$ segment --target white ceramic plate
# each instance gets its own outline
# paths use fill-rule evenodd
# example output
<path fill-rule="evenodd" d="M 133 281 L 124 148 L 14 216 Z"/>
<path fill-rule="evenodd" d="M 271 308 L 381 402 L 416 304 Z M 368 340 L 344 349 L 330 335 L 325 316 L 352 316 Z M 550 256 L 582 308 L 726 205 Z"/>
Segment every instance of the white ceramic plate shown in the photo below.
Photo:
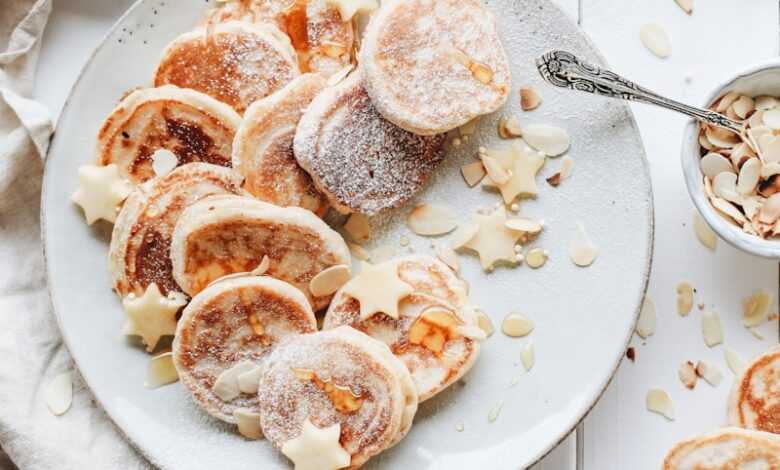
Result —
<path fill-rule="evenodd" d="M 527 339 L 511 339 L 498 332 L 485 343 L 482 356 L 464 382 L 421 406 L 412 431 L 401 444 L 371 461 L 369 468 L 517 469 L 535 462 L 568 434 L 594 404 L 613 375 L 632 332 L 650 269 L 653 231 L 652 193 L 643 149 L 633 118 L 625 105 L 586 94 L 559 91 L 543 84 L 534 69 L 533 59 L 549 49 L 560 48 L 597 63 L 603 61 L 583 33 L 556 7 L 544 0 L 490 0 L 487 5 L 496 14 L 512 64 L 514 88 L 505 112 L 517 113 L 523 123 L 538 122 L 557 124 L 569 130 L 573 139 L 574 174 L 556 190 L 542 180 L 558 168 L 560 162 L 550 158 L 540 177 L 541 197 L 521 204 L 523 214 L 546 219 L 546 230 L 536 244 L 550 251 L 551 259 L 541 270 L 500 268 L 490 275 L 483 274 L 474 256 L 462 256 L 463 273 L 471 285 L 474 302 L 490 314 L 498 328 L 505 313 L 518 310 L 533 319 L 537 364 L 530 373 L 523 373 L 519 351 Z M 161 50 L 172 38 L 194 26 L 208 3 L 202 0 L 141 0 L 118 22 L 87 64 L 61 116 L 46 168 L 43 201 L 44 234 L 51 295 L 65 340 L 90 388 L 127 437 L 154 463 L 165 469 L 288 469 L 286 461 L 265 442 L 249 442 L 197 409 L 180 384 L 149 391 L 143 386 L 149 358 L 141 349 L 130 344 L 120 334 L 125 314 L 112 290 L 107 265 L 107 243 L 110 232 L 108 225 L 89 228 L 69 198 L 77 185 L 77 167 L 93 160 L 94 139 L 102 121 L 127 89 L 148 85 Z M 482 189 L 467 189 L 458 172 L 460 165 L 472 159 L 478 145 L 498 145 L 495 115 L 483 119 L 474 138 L 446 161 L 418 200 L 451 204 L 465 221 L 470 210 L 495 204 L 499 197 Z M 602 252 L 592 268 L 576 268 L 568 259 L 567 246 L 580 220 Z M 378 244 L 398 246 L 401 236 L 408 236 L 417 252 L 431 252 L 431 241 L 410 235 L 403 222 L 411 204 L 387 221 Z M 519 108 L 517 87 L 530 84 L 540 91 L 545 103 L 538 110 L 524 114 Z M 488 422 L 489 411 L 500 401 L 504 405 L 495 423 Z M 460 422 L 466 429 L 455 431 Z"/>

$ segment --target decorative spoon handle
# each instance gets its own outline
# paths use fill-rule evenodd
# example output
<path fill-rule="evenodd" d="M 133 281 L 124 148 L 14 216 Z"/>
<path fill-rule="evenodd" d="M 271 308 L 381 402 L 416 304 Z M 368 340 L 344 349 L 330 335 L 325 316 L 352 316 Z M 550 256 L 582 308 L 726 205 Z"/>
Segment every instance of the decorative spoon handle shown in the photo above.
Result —
<path fill-rule="evenodd" d="M 536 60 L 537 68 L 544 80 L 557 87 L 567 88 L 614 98 L 652 104 L 679 112 L 711 125 L 727 129 L 741 135 L 744 130 L 742 124 L 714 111 L 693 107 L 659 95 L 634 83 L 612 72 L 581 60 L 569 52 L 557 50 L 548 52 Z"/>

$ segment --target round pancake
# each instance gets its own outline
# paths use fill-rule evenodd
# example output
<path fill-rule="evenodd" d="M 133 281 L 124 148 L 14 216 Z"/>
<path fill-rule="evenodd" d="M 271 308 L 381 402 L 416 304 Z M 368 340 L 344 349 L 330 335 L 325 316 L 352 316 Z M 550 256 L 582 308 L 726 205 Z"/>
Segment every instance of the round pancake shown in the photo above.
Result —
<path fill-rule="evenodd" d="M 729 398 L 728 411 L 730 425 L 780 434 L 780 347 L 775 347 L 756 358 L 742 371 L 735 381 Z"/>
<path fill-rule="evenodd" d="M 463 376 L 475 363 L 480 351 L 479 338 L 472 334 L 477 329 L 477 319 L 466 306 L 465 284 L 443 263 L 428 256 L 414 255 L 386 262 L 397 264 L 399 277 L 414 287 L 415 293 L 399 301 L 399 316 L 397 320 L 383 314 L 378 314 L 364 320 L 360 320 L 360 306 L 358 301 L 340 291 L 335 296 L 324 319 L 323 330 L 345 325 L 349 325 L 386 344 L 410 371 L 418 392 L 420 401 L 424 401 L 440 392 Z M 438 311 L 446 312 L 446 323 L 434 325 L 420 319 L 426 312 Z M 421 335 L 426 337 L 420 342 Z"/>
<path fill-rule="evenodd" d="M 166 48 L 155 74 L 155 86 L 170 84 L 199 91 L 231 106 L 241 115 L 255 101 L 265 97 L 286 85 L 299 74 L 297 58 L 288 38 L 271 24 L 256 24 L 234 21 L 215 25 L 212 29 L 200 28 L 177 37 Z"/>
<path fill-rule="evenodd" d="M 252 104 L 246 112 L 234 139 L 232 164 L 234 169 L 245 177 L 244 188 L 259 199 L 281 206 L 298 206 L 309 210 L 321 217 L 326 213 L 328 207 L 327 200 L 316 188 L 308 174 L 299 167 L 293 152 L 293 140 L 298 122 L 303 112 L 310 102 L 325 86 L 326 79 L 318 74 L 305 74 L 298 77 L 282 89 L 267 97 Z"/>
<path fill-rule="evenodd" d="M 424 137 L 405 131 L 386 120 L 379 114 L 362 86 L 359 72 L 355 72 L 334 87 L 327 88 L 315 98 L 300 120 L 294 140 L 294 151 L 297 161 L 311 176 L 318 189 L 325 194 L 333 207 L 343 213 L 356 212 L 371 215 L 400 206 L 420 190 L 433 170 L 437 167 L 444 157 L 444 135 Z"/>
<path fill-rule="evenodd" d="M 274 24 L 283 32 L 288 35 L 294 48 L 298 54 L 300 67 L 303 72 L 319 72 L 330 76 L 352 62 L 355 43 L 355 29 L 352 22 L 342 21 L 339 11 L 326 0 L 238 0 L 224 3 L 208 12 L 207 25 L 211 25 L 226 21 L 239 20 L 248 22 Z"/>
<path fill-rule="evenodd" d="M 173 232 L 171 252 L 174 279 L 188 295 L 195 295 L 215 279 L 232 273 L 253 271 L 267 255 L 270 263 L 265 274 L 290 283 L 303 292 L 316 311 L 327 306 L 333 295 L 314 297 L 309 290 L 309 283 L 318 273 L 331 266 L 351 263 L 350 253 L 341 236 L 311 212 L 297 207 L 282 208 L 249 197 L 220 196 L 203 200 L 184 211 Z"/>
<path fill-rule="evenodd" d="M 217 281 L 194 297 L 185 309 L 179 322 L 173 344 L 173 359 L 180 379 L 200 406 L 211 415 L 223 421 L 234 423 L 233 410 L 243 408 L 259 412 L 258 395 L 243 393 L 228 401 L 223 401 L 213 390 L 215 383 L 222 373 L 245 361 L 262 368 L 265 359 L 280 341 L 289 337 L 317 331 L 316 320 L 308 302 L 299 290 L 287 283 L 268 277 L 246 276 Z"/>
<path fill-rule="evenodd" d="M 482 6 L 481 0 L 385 0 L 378 11 L 373 15 L 365 33 L 360 53 L 360 62 L 364 74 L 365 86 L 374 104 L 383 116 L 397 125 L 417 134 L 428 135 L 446 132 L 464 124 L 478 116 L 495 111 L 505 103 L 511 88 L 511 79 L 508 60 L 497 31 L 495 17 Z"/>
<path fill-rule="evenodd" d="M 352 457 L 349 469 L 358 468 L 370 458 L 400 441 L 408 432 L 417 408 L 417 395 L 408 372 L 400 361 L 392 355 L 385 345 L 349 327 L 342 327 L 331 330 L 302 336 L 282 342 L 268 357 L 266 369 L 260 384 L 260 404 L 261 428 L 270 442 L 278 448 L 299 435 L 304 421 L 308 419 L 320 429 L 340 423 L 340 444 Z"/>
<path fill-rule="evenodd" d="M 241 188 L 241 177 L 229 168 L 203 163 L 191 163 L 175 169 L 166 176 L 151 180 L 137 187 L 126 200 L 118 216 L 113 229 L 109 252 L 110 269 L 116 291 L 121 298 L 132 292 L 140 296 L 151 283 L 156 283 L 163 295 L 181 290 L 173 278 L 170 257 L 170 247 L 173 230 L 180 215 L 187 206 L 204 197 L 217 194 L 245 194 Z"/>
<path fill-rule="evenodd" d="M 663 470 L 704 470 L 761 469 L 773 470 L 780 469 L 780 437 L 770 433 L 733 428 L 725 428 L 708 434 L 683 441 L 675 446 L 664 459 Z"/>
<path fill-rule="evenodd" d="M 194 162 L 204 162 L 227 167 L 231 165 L 232 142 L 241 118 L 231 107 L 205 94 L 169 85 L 161 87 L 137 90 L 128 94 L 112 112 L 100 129 L 97 141 L 97 156 L 101 165 L 117 164 L 121 175 L 135 183 L 141 183 L 155 177 L 152 156 L 156 150 L 167 149 L 176 155 L 179 165 Z"/>

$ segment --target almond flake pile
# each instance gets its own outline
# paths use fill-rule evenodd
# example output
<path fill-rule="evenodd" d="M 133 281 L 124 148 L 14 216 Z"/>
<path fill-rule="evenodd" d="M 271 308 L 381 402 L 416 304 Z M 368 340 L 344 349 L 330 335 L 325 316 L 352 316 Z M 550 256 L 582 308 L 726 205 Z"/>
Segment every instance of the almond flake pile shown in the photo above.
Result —
<path fill-rule="evenodd" d="M 710 108 L 734 120 L 744 123 L 746 127 L 746 140 L 726 130 L 705 125 L 700 127 L 699 139 L 704 190 L 711 204 L 720 215 L 746 233 L 768 239 L 780 236 L 780 144 L 780 99 L 769 96 L 750 97 L 729 91 L 715 102 Z"/>

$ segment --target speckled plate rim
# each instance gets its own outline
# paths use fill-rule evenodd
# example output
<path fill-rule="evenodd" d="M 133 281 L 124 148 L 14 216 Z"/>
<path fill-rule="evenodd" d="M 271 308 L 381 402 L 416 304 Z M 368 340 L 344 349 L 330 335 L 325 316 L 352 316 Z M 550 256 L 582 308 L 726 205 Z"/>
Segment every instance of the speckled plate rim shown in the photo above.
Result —
<path fill-rule="evenodd" d="M 655 218 L 652 182 L 643 142 L 633 113 L 627 104 L 619 104 L 639 145 L 640 151 L 639 157 L 642 163 L 643 175 L 647 181 L 648 219 L 648 246 L 644 256 L 643 284 L 636 300 L 630 329 L 626 332 L 623 342 L 625 349 L 630 343 L 648 286 L 652 268 L 655 230 Z M 603 395 L 614 378 L 624 357 L 622 353 L 615 358 L 608 375 L 598 388 L 598 392 L 589 400 L 584 400 L 579 408 L 572 414 L 572 418 L 561 432 L 551 437 L 549 446 L 541 450 L 527 466 L 533 466 L 550 453 L 570 435 L 584 420 Z M 51 272 L 47 255 L 48 249 L 45 212 L 46 214 L 47 175 L 49 168 L 49 154 L 44 166 L 40 213 L 42 246 L 46 271 L 47 288 L 57 323 L 66 347 L 71 351 L 72 339 L 65 332 L 55 295 L 51 287 Z M 60 114 L 61 117 L 72 105 L 73 90 L 78 87 L 97 54 L 107 44 L 108 40 L 130 15 L 143 4 L 152 0 L 138 0 L 120 16 L 104 35 L 83 66 L 69 93 Z M 154 465 L 162 468 L 158 461 L 122 428 L 117 419 L 96 393 L 87 376 L 80 374 L 97 401 L 130 445 Z M 598 58 L 596 62 L 608 68 L 607 61 L 586 33 L 579 26 L 577 21 L 568 13 L 549 0 L 545 0 L 550 8 L 565 16 L 580 33 L 589 47 Z M 577 437 L 577 469 L 581 464 L 583 435 Z M 49 149 L 50 155 L 59 137 L 55 130 Z M 76 366 L 80 370 L 79 358 L 71 354 Z"/>

